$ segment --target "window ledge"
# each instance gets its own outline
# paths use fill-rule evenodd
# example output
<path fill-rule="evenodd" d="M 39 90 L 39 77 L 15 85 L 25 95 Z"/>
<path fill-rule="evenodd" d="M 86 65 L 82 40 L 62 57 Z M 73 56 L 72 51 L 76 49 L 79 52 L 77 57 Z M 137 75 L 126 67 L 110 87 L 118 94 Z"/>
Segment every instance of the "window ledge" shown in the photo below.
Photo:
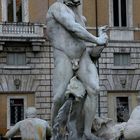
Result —
<path fill-rule="evenodd" d="M 19 66 L 7 65 L 8 66 L 4 66 L 3 69 L 31 69 L 33 67 L 29 66 Z"/>
<path fill-rule="evenodd" d="M 135 70 L 136 68 L 137 67 L 129 66 L 114 66 L 110 69 L 119 70 Z"/>

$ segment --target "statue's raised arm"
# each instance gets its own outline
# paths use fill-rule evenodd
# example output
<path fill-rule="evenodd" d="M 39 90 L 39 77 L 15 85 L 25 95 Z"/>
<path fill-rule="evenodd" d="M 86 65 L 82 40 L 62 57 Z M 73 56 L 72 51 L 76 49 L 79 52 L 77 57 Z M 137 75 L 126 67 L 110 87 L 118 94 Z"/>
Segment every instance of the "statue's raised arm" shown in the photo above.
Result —
<path fill-rule="evenodd" d="M 70 8 L 64 4 L 60 2 L 55 2 L 50 8 L 47 14 L 47 24 L 49 27 L 50 29 L 50 25 L 53 29 L 53 21 L 57 22 L 56 23 L 61 25 L 61 27 L 65 28 L 68 32 L 75 36 L 76 36 L 76 38 L 89 42 L 95 43 L 101 45 L 107 44 L 106 43 L 107 39 L 107 35 L 105 34 L 100 34 L 100 36 L 98 37 L 94 36 L 86 30 L 82 16 L 78 13 L 76 8 L 74 7 Z M 80 20 L 81 21 L 76 21 L 77 16 L 79 16 Z M 52 31 L 48 29 L 48 33 Z M 77 15 L 76 16 L 74 12 L 76 12 Z M 67 4 L 66 1 L 65 3 Z M 102 29 L 104 28 L 105 26 Z"/>

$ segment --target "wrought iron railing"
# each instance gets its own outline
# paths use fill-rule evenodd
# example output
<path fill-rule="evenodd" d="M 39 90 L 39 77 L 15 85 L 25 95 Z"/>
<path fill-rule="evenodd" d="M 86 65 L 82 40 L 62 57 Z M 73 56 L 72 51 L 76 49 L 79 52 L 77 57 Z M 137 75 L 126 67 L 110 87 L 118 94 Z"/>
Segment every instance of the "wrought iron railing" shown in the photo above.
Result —
<path fill-rule="evenodd" d="M 3 22 L 5 23 L 0 23 L 0 36 L 4 36 L 3 37 L 5 36 L 12 37 L 10 36 L 15 37 L 43 37 L 44 35 L 43 30 L 43 26 L 42 24 L 30 23 L 11 23 Z"/>

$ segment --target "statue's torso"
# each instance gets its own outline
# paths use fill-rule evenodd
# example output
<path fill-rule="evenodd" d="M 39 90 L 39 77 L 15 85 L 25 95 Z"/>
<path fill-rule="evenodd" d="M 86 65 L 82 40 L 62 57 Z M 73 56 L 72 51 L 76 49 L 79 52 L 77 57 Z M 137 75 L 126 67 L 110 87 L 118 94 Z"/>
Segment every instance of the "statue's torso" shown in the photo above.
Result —
<path fill-rule="evenodd" d="M 25 140 L 45 140 L 46 138 L 46 134 L 47 122 L 43 120 L 36 118 L 28 118 L 28 119 L 21 121 L 20 126 L 20 130 L 22 139 Z"/>
<path fill-rule="evenodd" d="M 85 48 L 85 42 L 79 39 L 73 34 L 62 26 L 61 24 L 57 22 L 50 13 L 51 13 L 52 11 L 49 13 L 48 11 L 47 22 L 47 33 L 50 40 L 54 48 L 55 48 L 62 51 L 63 52 L 70 58 L 74 59 L 75 58 L 80 58 Z M 76 22 L 80 24 L 81 26 L 85 27 L 84 20 L 83 22 L 82 16 L 81 16 L 76 12 L 72 11 L 71 9 L 66 6 L 66 11 L 64 12 L 67 12 L 72 13 L 70 14 L 74 16 Z"/>

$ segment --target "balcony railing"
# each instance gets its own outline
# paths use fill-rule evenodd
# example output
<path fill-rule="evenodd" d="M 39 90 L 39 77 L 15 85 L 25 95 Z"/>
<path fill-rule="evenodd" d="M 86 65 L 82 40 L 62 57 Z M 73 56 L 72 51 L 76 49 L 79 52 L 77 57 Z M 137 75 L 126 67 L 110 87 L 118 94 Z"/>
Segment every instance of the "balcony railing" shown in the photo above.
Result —
<path fill-rule="evenodd" d="M 42 24 L 30 23 L 11 23 L 3 22 L 5 23 L 0 23 L 0 37 L 43 37 L 44 35 L 43 30 L 43 26 Z"/>

